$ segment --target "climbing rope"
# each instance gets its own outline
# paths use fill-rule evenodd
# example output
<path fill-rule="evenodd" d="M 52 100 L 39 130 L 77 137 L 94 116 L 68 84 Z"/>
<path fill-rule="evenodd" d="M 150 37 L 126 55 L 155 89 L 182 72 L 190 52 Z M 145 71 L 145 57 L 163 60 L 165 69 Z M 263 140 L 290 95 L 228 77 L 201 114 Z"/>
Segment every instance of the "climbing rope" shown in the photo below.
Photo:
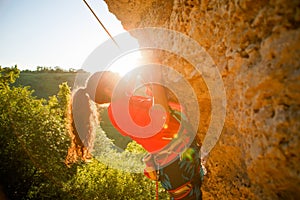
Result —
<path fill-rule="evenodd" d="M 111 39 L 115 44 L 118 48 L 120 48 L 119 46 L 112 36 L 101 21 L 93 10 L 87 2 L 86 0 L 83 0 L 86 5 L 92 13 L 102 27 L 109 36 Z"/>
<path fill-rule="evenodd" d="M 159 198 L 159 184 L 157 179 L 156 181 L 156 200 L 160 199 Z"/>

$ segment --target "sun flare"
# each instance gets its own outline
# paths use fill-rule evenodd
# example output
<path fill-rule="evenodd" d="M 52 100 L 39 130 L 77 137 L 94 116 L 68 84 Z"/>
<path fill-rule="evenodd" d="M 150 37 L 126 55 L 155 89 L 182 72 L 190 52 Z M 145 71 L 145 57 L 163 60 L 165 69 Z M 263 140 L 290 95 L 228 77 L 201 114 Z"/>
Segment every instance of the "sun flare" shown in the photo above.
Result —
<path fill-rule="evenodd" d="M 136 51 L 122 56 L 114 61 L 109 68 L 109 70 L 117 73 L 121 76 L 125 76 L 124 75 L 132 70 L 137 67 L 142 59 L 142 56 L 140 51 Z"/>

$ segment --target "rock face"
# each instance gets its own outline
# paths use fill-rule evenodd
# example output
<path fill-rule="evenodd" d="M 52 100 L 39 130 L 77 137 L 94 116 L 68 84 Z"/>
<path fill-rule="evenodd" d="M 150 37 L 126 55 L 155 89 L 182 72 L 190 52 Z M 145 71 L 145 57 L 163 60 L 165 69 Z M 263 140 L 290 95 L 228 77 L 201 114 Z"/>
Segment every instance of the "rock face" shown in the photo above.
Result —
<path fill-rule="evenodd" d="M 220 72 L 225 86 L 227 102 L 225 125 L 221 136 L 217 144 L 211 152 L 207 164 L 208 172 L 202 187 L 203 199 L 300 199 L 300 193 L 300 60 L 300 2 L 296 0 L 287 1 L 283 0 L 258 1 L 242 0 L 229 1 L 209 0 L 117 0 L 105 0 L 110 10 L 122 23 L 125 29 L 140 28 L 150 26 L 169 28 L 183 33 L 197 41 L 212 57 Z M 192 78 L 188 77 L 191 71 L 191 65 L 182 59 L 174 59 L 174 55 L 164 56 L 163 62 L 181 72 L 195 88 L 201 109 L 201 119 L 198 134 L 200 141 L 204 137 L 210 118 L 210 97 L 204 82 L 200 75 Z"/>

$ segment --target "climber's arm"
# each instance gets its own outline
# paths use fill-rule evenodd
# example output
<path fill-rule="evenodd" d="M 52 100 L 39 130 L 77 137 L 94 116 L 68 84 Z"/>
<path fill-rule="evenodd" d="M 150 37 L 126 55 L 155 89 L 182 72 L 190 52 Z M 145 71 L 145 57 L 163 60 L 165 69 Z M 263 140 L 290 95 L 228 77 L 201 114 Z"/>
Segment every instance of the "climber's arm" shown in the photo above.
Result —
<path fill-rule="evenodd" d="M 162 71 L 161 66 L 154 66 L 149 68 L 149 73 L 150 73 L 153 84 L 151 84 L 152 91 L 152 95 L 154 100 L 154 105 L 158 105 L 157 104 L 163 107 L 164 108 L 167 115 L 167 121 L 168 123 L 169 114 L 169 110 L 168 101 L 165 88 L 162 84 Z"/>

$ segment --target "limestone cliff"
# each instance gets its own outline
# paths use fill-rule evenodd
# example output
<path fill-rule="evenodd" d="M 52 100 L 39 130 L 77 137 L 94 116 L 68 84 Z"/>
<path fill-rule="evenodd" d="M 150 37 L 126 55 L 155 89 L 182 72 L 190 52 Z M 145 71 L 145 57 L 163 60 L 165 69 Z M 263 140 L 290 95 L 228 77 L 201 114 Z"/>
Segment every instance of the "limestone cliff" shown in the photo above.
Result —
<path fill-rule="evenodd" d="M 208 172 L 202 188 L 204 199 L 300 199 L 300 193 L 300 83 L 300 2 L 296 0 L 263 0 L 257 1 L 245 0 L 225 1 L 213 0 L 106 0 L 110 11 L 121 21 L 125 29 L 139 28 L 151 26 L 169 28 L 183 33 L 197 41 L 210 55 L 218 67 L 224 83 L 227 97 L 226 119 L 222 134 L 218 143 L 212 151 L 207 163 Z M 174 55 L 164 56 L 164 63 L 173 67 L 182 72 L 196 88 L 201 107 L 201 119 L 198 134 L 201 140 L 208 126 L 210 116 L 210 99 L 205 84 L 200 75 L 189 79 L 190 65 L 181 59 L 174 59 Z"/>

